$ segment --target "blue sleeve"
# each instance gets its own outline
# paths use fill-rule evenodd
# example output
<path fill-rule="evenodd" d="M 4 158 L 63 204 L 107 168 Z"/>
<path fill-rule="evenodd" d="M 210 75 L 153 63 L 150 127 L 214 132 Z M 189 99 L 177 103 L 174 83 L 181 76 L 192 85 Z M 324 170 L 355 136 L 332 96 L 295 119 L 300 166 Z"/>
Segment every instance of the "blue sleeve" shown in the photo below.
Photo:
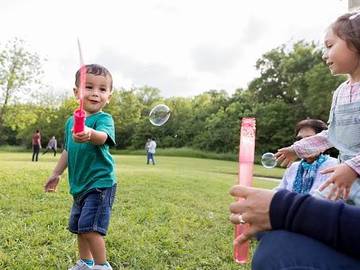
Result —
<path fill-rule="evenodd" d="M 104 113 L 102 117 L 96 122 L 96 130 L 99 131 L 105 132 L 108 136 L 106 142 L 109 146 L 113 146 L 116 144 L 115 139 L 115 128 L 113 119 L 111 115 L 106 113 Z"/>
<path fill-rule="evenodd" d="M 270 219 L 273 230 L 281 229 L 305 235 L 318 240 L 338 250 L 354 257 L 360 260 L 360 208 L 346 204 L 342 202 L 336 202 L 325 200 L 317 199 L 309 195 L 305 195 L 299 194 L 285 190 L 279 190 L 273 197 L 270 207 Z"/>

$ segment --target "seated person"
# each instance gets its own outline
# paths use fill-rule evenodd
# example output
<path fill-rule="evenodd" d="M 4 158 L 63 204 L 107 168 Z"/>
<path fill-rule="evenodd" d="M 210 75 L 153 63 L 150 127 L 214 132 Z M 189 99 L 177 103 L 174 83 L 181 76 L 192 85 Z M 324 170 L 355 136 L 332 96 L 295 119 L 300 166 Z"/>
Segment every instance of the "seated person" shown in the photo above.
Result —
<path fill-rule="evenodd" d="M 334 166 L 338 164 L 338 160 L 327 155 L 320 153 L 318 155 L 311 157 L 292 163 L 290 167 L 286 169 L 280 184 L 275 190 L 285 189 L 299 193 L 307 194 L 308 193 L 313 194 L 319 187 L 323 183 L 331 176 L 328 174 L 321 174 L 320 171 L 328 167 Z M 327 129 L 327 125 L 323 121 L 316 119 L 306 119 L 297 123 L 295 128 L 296 140 L 299 140 L 303 138 L 312 136 L 322 131 Z"/>

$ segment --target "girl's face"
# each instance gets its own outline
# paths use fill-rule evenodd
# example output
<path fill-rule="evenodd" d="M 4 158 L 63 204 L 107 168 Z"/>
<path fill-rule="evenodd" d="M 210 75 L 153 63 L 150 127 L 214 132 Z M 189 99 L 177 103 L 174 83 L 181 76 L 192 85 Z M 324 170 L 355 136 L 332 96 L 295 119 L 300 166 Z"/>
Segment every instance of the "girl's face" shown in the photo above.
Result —
<path fill-rule="evenodd" d="M 323 56 L 324 61 L 325 61 L 333 75 L 348 74 L 352 77 L 352 75 L 359 73 L 360 69 L 360 56 L 358 52 L 356 52 L 355 48 L 349 48 L 346 42 L 335 34 L 330 28 L 326 33 L 324 41 L 325 49 Z"/>

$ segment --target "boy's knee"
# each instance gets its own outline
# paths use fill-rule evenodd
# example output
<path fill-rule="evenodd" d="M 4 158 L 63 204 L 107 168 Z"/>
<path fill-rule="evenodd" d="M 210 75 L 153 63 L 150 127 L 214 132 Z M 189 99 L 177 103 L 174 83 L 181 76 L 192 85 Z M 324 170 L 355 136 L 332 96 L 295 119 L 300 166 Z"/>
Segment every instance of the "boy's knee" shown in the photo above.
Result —
<path fill-rule="evenodd" d="M 102 237 L 102 235 L 100 233 L 96 232 L 87 232 L 83 233 L 80 233 L 79 236 L 80 237 L 83 239 L 88 240 L 94 239 L 95 238 Z"/>

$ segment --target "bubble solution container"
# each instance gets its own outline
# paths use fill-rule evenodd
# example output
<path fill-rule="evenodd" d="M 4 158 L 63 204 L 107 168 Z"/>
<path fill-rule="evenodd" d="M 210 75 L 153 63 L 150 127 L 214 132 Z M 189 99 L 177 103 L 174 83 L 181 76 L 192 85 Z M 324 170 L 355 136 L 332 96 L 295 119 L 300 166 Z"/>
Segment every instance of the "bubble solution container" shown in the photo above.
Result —
<path fill-rule="evenodd" d="M 250 118 L 244 117 L 241 122 L 240 135 L 239 158 L 238 180 L 238 184 L 245 186 L 252 186 L 253 168 L 255 149 L 255 142 L 256 122 L 256 118 Z M 243 264 L 248 262 L 249 244 L 248 240 L 246 242 L 240 245 L 234 245 L 234 259 L 236 263 Z M 237 238 L 247 230 L 249 225 L 247 224 L 236 224 L 235 227 L 235 239 Z M 239 201 L 243 200 L 242 198 L 238 198 Z"/>
<path fill-rule="evenodd" d="M 73 131 L 74 133 L 78 133 L 84 131 L 85 123 L 85 111 L 79 108 L 80 109 L 75 110 L 74 113 L 74 122 Z"/>

